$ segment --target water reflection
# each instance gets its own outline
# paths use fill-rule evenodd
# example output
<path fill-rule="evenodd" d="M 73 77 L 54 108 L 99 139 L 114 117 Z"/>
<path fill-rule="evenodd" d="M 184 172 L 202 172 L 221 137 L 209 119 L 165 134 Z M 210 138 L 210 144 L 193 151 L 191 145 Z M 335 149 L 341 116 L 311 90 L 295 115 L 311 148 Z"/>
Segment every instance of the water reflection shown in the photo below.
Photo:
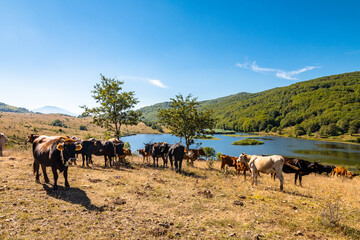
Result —
<path fill-rule="evenodd" d="M 259 154 L 270 155 L 277 154 L 289 157 L 296 157 L 305 159 L 310 161 L 319 160 L 326 163 L 337 165 L 343 165 L 352 166 L 360 164 L 360 146 L 358 145 L 338 143 L 328 143 L 317 141 L 300 139 L 269 136 L 250 135 L 241 133 L 237 133 L 233 135 L 226 135 L 216 134 L 213 136 L 221 140 L 195 140 L 196 144 L 200 144 L 204 147 L 206 146 L 214 148 L 218 152 L 233 156 L 238 156 L 243 152 L 250 154 Z M 171 144 L 179 142 L 181 138 L 168 134 L 140 134 L 132 136 L 124 137 L 123 136 L 122 141 L 130 143 L 132 151 L 136 151 L 138 149 L 144 148 L 144 143 L 165 141 Z M 240 145 L 233 145 L 230 143 L 245 138 L 255 138 L 265 140 L 263 145 L 244 146 Z M 190 146 L 194 149 L 195 145 Z"/>

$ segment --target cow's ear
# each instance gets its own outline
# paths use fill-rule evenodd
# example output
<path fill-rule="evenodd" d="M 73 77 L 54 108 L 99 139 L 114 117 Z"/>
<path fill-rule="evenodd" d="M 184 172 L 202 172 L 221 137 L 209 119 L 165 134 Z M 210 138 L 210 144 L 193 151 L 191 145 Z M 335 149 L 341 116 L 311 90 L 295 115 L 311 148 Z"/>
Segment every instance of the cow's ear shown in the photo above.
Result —
<path fill-rule="evenodd" d="M 81 144 L 77 144 L 76 147 L 77 148 L 74 150 L 79 151 L 82 149 L 82 145 Z"/>
<path fill-rule="evenodd" d="M 56 148 L 58 149 L 56 150 L 62 151 L 63 150 L 64 144 L 63 143 L 59 143 Z"/>

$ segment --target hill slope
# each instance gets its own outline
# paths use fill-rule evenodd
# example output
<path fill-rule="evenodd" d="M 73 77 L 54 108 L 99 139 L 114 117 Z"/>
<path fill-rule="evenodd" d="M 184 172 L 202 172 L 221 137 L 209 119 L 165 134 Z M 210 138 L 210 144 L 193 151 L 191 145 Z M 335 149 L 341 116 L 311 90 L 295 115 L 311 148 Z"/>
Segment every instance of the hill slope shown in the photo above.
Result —
<path fill-rule="evenodd" d="M 20 108 L 5 104 L 0 102 L 0 112 L 11 112 L 22 113 L 26 113 L 30 112 L 30 111 L 24 108 Z"/>
<path fill-rule="evenodd" d="M 201 102 L 201 107 L 205 107 L 214 110 L 214 115 L 218 120 L 215 127 L 219 128 L 228 129 L 247 132 L 252 131 L 275 131 L 287 127 L 296 126 L 299 134 L 312 133 L 319 131 L 325 135 L 334 135 L 350 131 L 357 132 L 360 126 L 359 118 L 360 116 L 360 72 L 354 72 L 323 77 L 303 82 L 296 83 L 286 87 L 276 88 L 257 93 L 241 93 L 217 99 Z M 150 108 L 142 108 L 145 120 L 154 121 L 152 117 L 155 113 L 147 111 Z M 159 103 L 157 107 L 163 107 Z M 152 109 L 158 109 L 153 105 Z"/>

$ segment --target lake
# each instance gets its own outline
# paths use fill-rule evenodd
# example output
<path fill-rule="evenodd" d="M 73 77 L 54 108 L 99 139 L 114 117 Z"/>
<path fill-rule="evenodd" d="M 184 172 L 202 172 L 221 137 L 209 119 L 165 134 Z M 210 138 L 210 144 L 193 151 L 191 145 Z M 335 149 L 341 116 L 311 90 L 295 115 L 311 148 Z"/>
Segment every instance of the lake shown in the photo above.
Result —
<path fill-rule="evenodd" d="M 291 157 L 297 157 L 305 159 L 309 161 L 319 161 L 323 163 L 353 167 L 360 163 L 360 145 L 347 144 L 341 143 L 334 143 L 293 138 L 289 138 L 269 136 L 250 136 L 265 143 L 262 145 L 254 145 L 250 146 L 232 145 L 232 142 L 246 138 L 250 134 L 241 133 L 237 133 L 234 135 L 226 135 L 216 134 L 213 136 L 221 140 L 195 140 L 195 143 L 201 144 L 201 147 L 212 147 L 218 152 L 233 156 L 237 156 L 243 152 L 249 154 L 258 154 L 271 155 L 276 154 Z M 139 149 L 144 148 L 144 143 L 165 142 L 172 144 L 179 142 L 181 138 L 166 134 L 140 134 L 121 138 L 122 141 L 130 143 L 132 151 Z M 195 144 L 190 147 L 195 149 Z"/>

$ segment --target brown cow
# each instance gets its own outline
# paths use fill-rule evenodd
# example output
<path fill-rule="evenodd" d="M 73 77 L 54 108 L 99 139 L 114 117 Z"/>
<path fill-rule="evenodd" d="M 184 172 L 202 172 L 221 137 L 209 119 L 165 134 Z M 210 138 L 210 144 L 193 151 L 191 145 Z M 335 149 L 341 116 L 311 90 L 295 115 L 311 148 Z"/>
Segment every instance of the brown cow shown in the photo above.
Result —
<path fill-rule="evenodd" d="M 237 158 L 235 157 L 234 157 L 227 155 L 221 155 L 220 159 L 221 161 L 221 170 L 225 170 L 225 165 L 228 165 L 230 167 L 235 167 L 235 169 L 237 168 L 236 163 Z"/>
<path fill-rule="evenodd" d="M 206 155 L 203 149 L 201 148 L 199 149 L 185 149 L 184 155 L 183 159 L 186 159 L 188 163 L 190 159 L 190 163 L 192 167 L 194 162 L 194 161 L 198 159 L 200 155 L 201 156 L 202 156 Z"/>
<path fill-rule="evenodd" d="M 334 169 L 332 173 L 332 176 L 337 175 L 335 176 L 340 176 L 338 175 L 345 177 L 349 174 L 348 173 L 346 169 L 342 167 L 339 166 L 335 168 Z"/>
<path fill-rule="evenodd" d="M 120 155 L 119 156 L 120 161 L 123 161 L 124 158 L 125 160 L 126 156 L 132 156 L 131 150 L 126 148 L 123 148 L 123 153 L 124 154 Z"/>
<path fill-rule="evenodd" d="M 145 163 L 149 164 L 150 162 L 150 153 L 145 151 L 145 149 L 140 149 L 138 150 L 139 154 L 143 157 L 143 163 L 147 162 Z"/>

